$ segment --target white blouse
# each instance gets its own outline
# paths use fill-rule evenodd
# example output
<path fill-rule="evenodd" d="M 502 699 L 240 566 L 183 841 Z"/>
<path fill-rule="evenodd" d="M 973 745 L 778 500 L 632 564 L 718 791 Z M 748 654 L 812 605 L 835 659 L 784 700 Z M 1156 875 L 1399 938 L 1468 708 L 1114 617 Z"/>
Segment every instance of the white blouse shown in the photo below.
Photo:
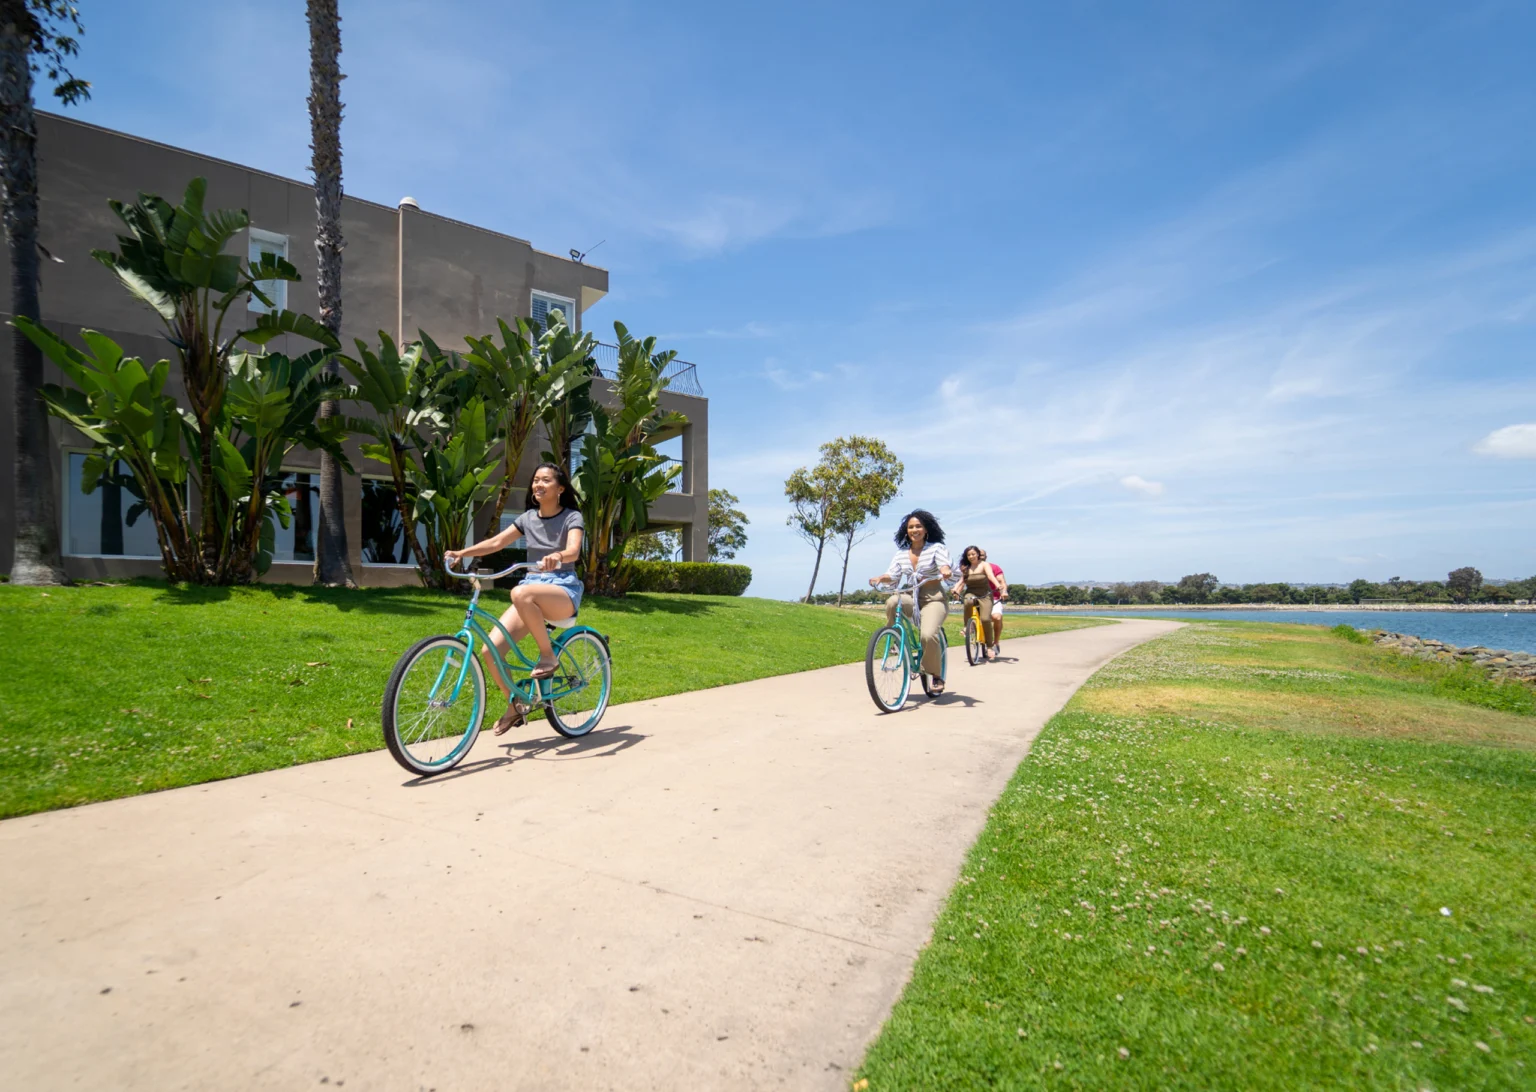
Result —
<path fill-rule="evenodd" d="M 904 548 L 897 551 L 886 574 L 897 583 L 903 582 L 903 578 L 916 576 L 912 583 L 921 584 L 942 578 L 941 568 L 951 566 L 950 556 L 946 546 L 941 543 L 926 545 L 919 556 L 919 561 L 915 575 L 912 565 L 910 551 Z"/>

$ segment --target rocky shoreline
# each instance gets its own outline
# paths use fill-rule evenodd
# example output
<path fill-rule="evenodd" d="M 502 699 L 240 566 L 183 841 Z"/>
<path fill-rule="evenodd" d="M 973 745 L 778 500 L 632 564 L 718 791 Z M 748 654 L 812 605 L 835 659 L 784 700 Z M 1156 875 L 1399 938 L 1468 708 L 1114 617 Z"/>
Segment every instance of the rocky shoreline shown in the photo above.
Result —
<path fill-rule="evenodd" d="M 1438 640 L 1378 630 L 1368 634 L 1376 646 L 1386 648 L 1421 659 L 1447 663 L 1464 663 L 1484 669 L 1491 678 L 1501 681 L 1516 681 L 1536 685 L 1536 655 L 1526 652 L 1489 649 L 1483 646 L 1458 647 Z"/>

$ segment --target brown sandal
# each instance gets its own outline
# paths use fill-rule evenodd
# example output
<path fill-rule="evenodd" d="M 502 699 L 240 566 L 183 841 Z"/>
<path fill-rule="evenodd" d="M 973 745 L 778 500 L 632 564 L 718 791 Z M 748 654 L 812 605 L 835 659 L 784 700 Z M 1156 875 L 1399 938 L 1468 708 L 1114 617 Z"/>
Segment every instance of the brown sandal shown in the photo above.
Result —
<path fill-rule="evenodd" d="M 509 705 L 507 710 L 498 720 L 493 728 L 493 734 L 497 736 L 503 735 L 514 727 L 523 727 L 526 723 L 526 708 L 520 698 L 513 698 Z"/>
<path fill-rule="evenodd" d="M 544 679 L 552 677 L 558 669 L 559 665 L 558 659 L 551 660 L 547 663 L 541 658 L 530 671 L 530 677 L 537 679 Z"/>

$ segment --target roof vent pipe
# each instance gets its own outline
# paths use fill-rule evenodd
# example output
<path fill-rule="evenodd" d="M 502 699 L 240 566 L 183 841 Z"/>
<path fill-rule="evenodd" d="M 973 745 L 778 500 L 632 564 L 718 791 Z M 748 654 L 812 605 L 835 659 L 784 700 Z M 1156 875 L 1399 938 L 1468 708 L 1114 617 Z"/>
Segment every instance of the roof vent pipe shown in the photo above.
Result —
<path fill-rule="evenodd" d="M 419 211 L 420 207 L 416 200 L 410 196 L 403 196 L 398 203 L 398 208 L 402 209 L 407 208 L 415 209 Z"/>

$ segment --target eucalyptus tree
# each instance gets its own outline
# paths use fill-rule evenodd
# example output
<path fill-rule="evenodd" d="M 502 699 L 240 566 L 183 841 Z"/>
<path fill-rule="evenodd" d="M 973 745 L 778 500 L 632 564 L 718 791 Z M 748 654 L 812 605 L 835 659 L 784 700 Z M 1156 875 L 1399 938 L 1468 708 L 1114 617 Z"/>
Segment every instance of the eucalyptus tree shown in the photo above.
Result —
<path fill-rule="evenodd" d="M 819 447 L 820 457 L 815 467 L 798 467 L 785 482 L 785 494 L 792 507 L 786 523 L 817 552 L 806 600 L 811 600 L 825 551 L 829 541 L 842 556 L 842 579 L 839 592 L 839 605 L 845 590 L 848 560 L 852 547 L 862 540 L 862 529 L 899 490 L 904 472 L 902 463 L 881 440 L 860 436 L 832 439 Z"/>
<path fill-rule="evenodd" d="M 751 522 L 744 512 L 734 507 L 740 502 L 738 497 L 724 489 L 710 488 L 708 496 L 708 560 L 712 562 L 732 560 L 738 551 L 745 548 L 748 540 L 746 526 Z"/>
<path fill-rule="evenodd" d="M 785 523 L 815 551 L 815 560 L 805 601 L 809 602 L 814 593 L 828 538 L 832 533 L 830 515 L 833 499 L 831 483 L 827 481 L 824 468 L 799 467 L 785 481 L 785 496 L 791 507 Z"/>
<path fill-rule="evenodd" d="M 307 0 L 307 18 L 310 34 L 310 93 L 308 99 L 311 129 L 312 170 L 317 218 L 315 245 L 317 260 L 316 277 L 320 322 L 339 343 L 342 321 L 342 165 L 340 135 L 343 106 L 340 95 L 340 21 L 337 0 Z M 341 464 L 329 451 L 321 451 L 319 473 L 319 517 L 313 578 L 317 584 L 355 586 L 350 563 L 343 504 Z M 338 419 L 342 413 L 339 400 L 328 400 L 321 408 L 322 419 Z M 334 357 L 325 365 L 329 375 L 340 375 Z"/>
<path fill-rule="evenodd" d="M 36 170 L 36 127 L 33 90 L 34 68 L 52 85 L 53 94 L 66 106 L 89 98 L 89 83 L 71 75 L 67 63 L 79 51 L 76 35 L 84 31 L 77 8 L 61 0 L 0 0 L 0 186 L 3 190 L 3 217 L 11 267 L 11 314 L 35 323 L 40 322 L 39 281 L 39 215 Z M 14 536 L 10 581 L 19 584 L 58 584 L 66 581 L 60 551 L 54 478 L 48 432 L 48 412 L 41 398 L 43 359 L 40 349 L 18 329 L 12 334 L 14 381 Z"/>
<path fill-rule="evenodd" d="M 867 528 L 869 521 L 880 517 L 882 508 L 898 494 L 904 477 L 904 465 L 882 440 L 856 435 L 837 439 L 822 446 L 823 461 L 830 469 L 829 479 L 833 484 L 833 500 L 829 514 L 829 528 L 834 546 L 842 558 L 842 568 L 837 603 L 841 605 L 845 594 L 847 571 L 852 548 L 871 534 Z"/>

